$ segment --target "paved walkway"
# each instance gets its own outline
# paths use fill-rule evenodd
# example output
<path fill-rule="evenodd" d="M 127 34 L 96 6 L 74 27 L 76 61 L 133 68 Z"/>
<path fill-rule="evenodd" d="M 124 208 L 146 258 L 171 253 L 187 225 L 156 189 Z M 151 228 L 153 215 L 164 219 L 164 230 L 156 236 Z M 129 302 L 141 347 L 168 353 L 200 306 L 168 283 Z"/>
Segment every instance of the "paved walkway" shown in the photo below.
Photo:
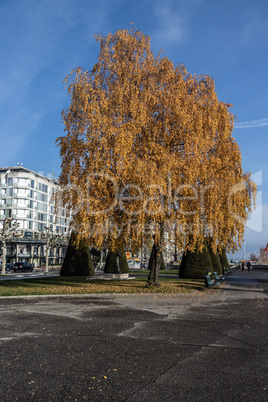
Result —
<path fill-rule="evenodd" d="M 267 271 L 236 271 L 226 277 L 226 283 L 219 289 L 205 290 L 188 295 L 155 294 L 131 295 L 107 295 L 0 298 L 0 374 L 1 378 L 0 397 L 1 401 L 131 401 L 267 401 L 267 369 Z"/>

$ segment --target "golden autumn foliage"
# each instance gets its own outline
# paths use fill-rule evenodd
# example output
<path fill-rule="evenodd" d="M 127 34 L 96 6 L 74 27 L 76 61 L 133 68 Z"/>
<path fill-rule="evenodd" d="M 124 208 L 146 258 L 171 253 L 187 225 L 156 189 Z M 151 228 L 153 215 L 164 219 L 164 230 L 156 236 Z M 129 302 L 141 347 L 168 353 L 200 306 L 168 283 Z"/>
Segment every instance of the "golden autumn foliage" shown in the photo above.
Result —
<path fill-rule="evenodd" d="M 198 76 L 189 74 L 183 65 L 176 66 L 168 58 L 161 55 L 154 56 L 150 48 L 150 38 L 139 31 L 132 29 L 118 31 L 114 34 L 95 36 L 101 47 L 98 60 L 91 71 L 76 67 L 66 79 L 67 90 L 71 98 L 69 107 L 62 114 L 66 134 L 57 139 L 62 160 L 62 171 L 60 177 L 63 202 L 71 207 L 73 226 L 79 236 L 98 247 L 107 246 L 116 250 L 124 244 L 131 249 L 138 249 L 144 244 L 152 245 L 152 238 L 159 247 L 176 233 L 177 247 L 201 248 L 205 237 L 212 239 L 213 250 L 223 247 L 230 250 L 240 246 L 243 239 L 244 228 L 256 190 L 255 184 L 250 180 L 250 175 L 242 171 L 240 150 L 232 135 L 234 117 L 229 109 L 231 105 L 218 101 L 213 79 L 206 75 Z"/>

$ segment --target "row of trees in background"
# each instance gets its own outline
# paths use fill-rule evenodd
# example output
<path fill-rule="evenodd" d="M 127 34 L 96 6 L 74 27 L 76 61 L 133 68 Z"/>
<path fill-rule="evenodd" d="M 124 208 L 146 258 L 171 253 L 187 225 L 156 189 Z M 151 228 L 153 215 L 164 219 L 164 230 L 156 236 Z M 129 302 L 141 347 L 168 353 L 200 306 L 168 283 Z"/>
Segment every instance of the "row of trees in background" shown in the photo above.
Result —
<path fill-rule="evenodd" d="M 7 242 L 22 239 L 24 235 L 24 231 L 20 229 L 19 223 L 15 219 L 6 217 L 6 218 L 0 220 L 0 242 L 2 245 L 2 275 L 6 275 L 6 258 Z M 48 273 L 49 258 L 50 250 L 55 247 L 60 246 L 67 244 L 68 240 L 68 236 L 57 233 L 54 232 L 52 226 L 46 226 L 43 231 L 39 231 L 34 233 L 34 237 L 36 241 L 42 241 L 45 245 L 45 256 L 46 254 L 45 263 L 45 273 Z"/>
<path fill-rule="evenodd" d="M 206 239 L 214 253 L 234 250 L 242 245 L 245 222 L 251 210 L 256 188 L 248 173 L 244 173 L 241 166 L 241 152 L 232 135 L 234 117 L 230 110 L 231 105 L 218 100 L 213 79 L 206 75 L 198 76 L 190 74 L 183 65 L 176 65 L 160 53 L 154 57 L 150 47 L 150 38 L 137 29 L 118 30 L 115 34 L 95 36 L 101 47 L 98 60 L 91 70 L 76 68 L 66 79 L 67 91 L 71 98 L 70 105 L 62 114 L 66 134 L 57 139 L 62 161 L 62 169 L 59 181 L 62 188 L 61 201 L 72 211 L 72 227 L 76 234 L 74 242 L 78 246 L 81 242 L 100 248 L 107 248 L 118 256 L 125 247 L 135 252 L 145 245 L 152 248 L 149 284 L 157 284 L 163 246 L 173 240 L 179 248 L 184 248 L 188 257 L 195 253 L 201 253 Z"/>

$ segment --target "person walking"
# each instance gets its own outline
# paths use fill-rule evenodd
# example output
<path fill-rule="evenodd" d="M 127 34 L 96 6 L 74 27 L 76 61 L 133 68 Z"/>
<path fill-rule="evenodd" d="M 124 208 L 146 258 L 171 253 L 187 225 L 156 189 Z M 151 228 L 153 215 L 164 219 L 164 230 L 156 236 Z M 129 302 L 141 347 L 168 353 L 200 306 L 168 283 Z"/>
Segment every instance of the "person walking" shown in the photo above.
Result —
<path fill-rule="evenodd" d="M 248 261 L 246 265 L 247 265 L 248 271 L 249 273 L 251 266 L 250 261 Z"/>
<path fill-rule="evenodd" d="M 242 271 L 244 271 L 245 265 L 243 261 L 242 264 Z"/>

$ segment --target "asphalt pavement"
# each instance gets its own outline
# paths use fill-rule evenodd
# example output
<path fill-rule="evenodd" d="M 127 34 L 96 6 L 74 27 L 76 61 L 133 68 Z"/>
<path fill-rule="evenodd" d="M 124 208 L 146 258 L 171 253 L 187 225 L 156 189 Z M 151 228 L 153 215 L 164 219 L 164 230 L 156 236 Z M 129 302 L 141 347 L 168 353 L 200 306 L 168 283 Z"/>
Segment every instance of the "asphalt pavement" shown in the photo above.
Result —
<path fill-rule="evenodd" d="M 15 272 L 13 271 L 9 271 L 4 275 L 0 275 L 0 281 L 13 280 L 26 279 L 30 279 L 44 277 L 44 275 L 47 277 L 59 276 L 60 270 L 58 269 L 50 269 L 49 272 L 45 273 L 43 269 L 39 268 L 41 269 L 36 268 L 33 272 L 27 272 L 19 271 Z"/>
<path fill-rule="evenodd" d="M 268 401 L 267 366 L 267 307 L 268 271 L 253 270 L 249 272 L 234 270 L 233 274 L 229 274 L 219 289 L 204 289 L 187 295 L 183 294 L 86 295 L 76 296 L 27 297 L 10 297 L 0 298 L 0 400 L 5 402 L 12 401 L 189 401 Z"/>

